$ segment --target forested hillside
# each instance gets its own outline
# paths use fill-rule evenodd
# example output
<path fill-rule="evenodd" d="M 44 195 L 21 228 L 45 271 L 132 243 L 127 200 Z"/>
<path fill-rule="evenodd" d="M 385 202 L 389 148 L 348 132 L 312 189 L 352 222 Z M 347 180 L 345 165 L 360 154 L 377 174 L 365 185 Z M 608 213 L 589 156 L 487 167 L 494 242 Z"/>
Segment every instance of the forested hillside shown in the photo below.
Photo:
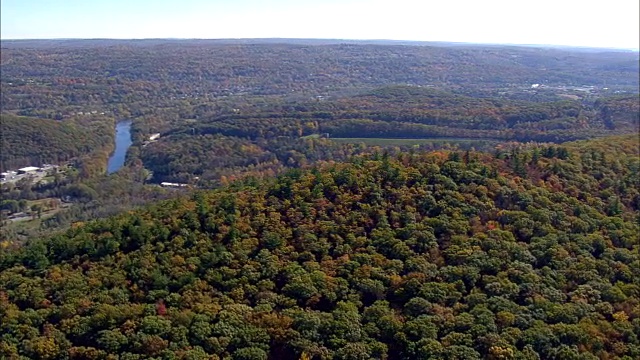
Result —
<path fill-rule="evenodd" d="M 639 143 L 636 135 L 553 146 L 505 146 L 494 154 L 444 151 L 415 154 L 356 156 L 349 163 L 324 165 L 308 171 L 295 170 L 272 181 L 244 181 L 217 191 L 202 192 L 72 228 L 65 234 L 30 242 L 26 247 L 0 252 L 0 357 L 46 359 L 220 359 L 640 359 L 640 263 L 638 238 L 640 214 L 639 173 Z"/>
<path fill-rule="evenodd" d="M 113 147 L 113 133 L 114 121 L 108 118 L 94 119 L 90 122 L 83 122 L 72 120 L 65 121 L 15 116 L 7 114 L 1 114 L 0 120 L 2 127 L 1 136 L 0 167 L 1 171 L 32 165 L 39 166 L 45 163 L 61 163 L 101 150 L 107 154 Z"/>
<path fill-rule="evenodd" d="M 432 88 L 405 86 L 391 86 L 363 92 L 359 95 L 306 101 L 274 101 L 250 102 L 235 109 L 226 110 L 212 104 L 181 108 L 171 122 L 165 123 L 154 117 L 136 125 L 138 132 L 149 133 L 151 129 L 163 129 L 163 139 L 133 151 L 154 174 L 154 181 L 173 181 L 195 183 L 206 184 L 217 183 L 222 176 L 228 177 L 251 173 L 277 173 L 281 168 L 303 166 L 319 160 L 343 160 L 349 156 L 363 151 L 358 145 L 361 139 L 407 139 L 422 140 L 422 144 L 436 141 L 462 147 L 462 143 L 472 143 L 475 148 L 492 149 L 496 142 L 562 142 L 617 134 L 638 133 L 640 126 L 640 98 L 636 95 L 603 97 L 591 103 L 573 100 L 542 102 L 506 99 L 497 97 L 475 98 Z M 355 146 L 339 146 L 344 141 Z"/>

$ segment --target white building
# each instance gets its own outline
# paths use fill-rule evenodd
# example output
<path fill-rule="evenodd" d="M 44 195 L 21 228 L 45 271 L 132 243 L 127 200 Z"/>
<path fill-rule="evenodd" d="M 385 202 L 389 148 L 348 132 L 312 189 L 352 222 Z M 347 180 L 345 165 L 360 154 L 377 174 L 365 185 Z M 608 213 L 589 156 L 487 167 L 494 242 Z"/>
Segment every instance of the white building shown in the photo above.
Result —
<path fill-rule="evenodd" d="M 25 167 L 18 169 L 18 174 L 26 174 L 35 172 L 39 170 L 40 170 L 40 168 L 32 166 L 27 166 L 29 167 Z"/>
<path fill-rule="evenodd" d="M 187 184 L 175 183 L 165 182 L 161 182 L 161 184 L 160 185 L 164 187 L 184 187 L 188 186 Z"/>

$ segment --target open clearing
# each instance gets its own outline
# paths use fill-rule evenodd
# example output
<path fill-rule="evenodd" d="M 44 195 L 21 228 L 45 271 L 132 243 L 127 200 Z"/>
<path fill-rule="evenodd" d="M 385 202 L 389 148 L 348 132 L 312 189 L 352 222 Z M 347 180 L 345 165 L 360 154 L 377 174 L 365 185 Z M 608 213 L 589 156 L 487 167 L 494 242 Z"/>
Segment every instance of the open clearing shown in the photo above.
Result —
<path fill-rule="evenodd" d="M 343 143 L 363 143 L 367 145 L 384 145 L 411 146 L 429 144 L 442 144 L 446 143 L 453 144 L 481 144 L 485 145 L 498 142 L 497 140 L 487 139 L 461 138 L 436 138 L 414 139 L 384 138 L 331 138 L 332 141 Z"/>

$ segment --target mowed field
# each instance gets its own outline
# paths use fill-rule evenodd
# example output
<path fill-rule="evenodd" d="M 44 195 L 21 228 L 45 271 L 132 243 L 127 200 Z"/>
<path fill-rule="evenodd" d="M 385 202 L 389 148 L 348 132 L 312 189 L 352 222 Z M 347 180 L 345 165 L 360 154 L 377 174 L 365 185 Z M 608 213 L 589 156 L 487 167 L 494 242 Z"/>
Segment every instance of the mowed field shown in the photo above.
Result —
<path fill-rule="evenodd" d="M 465 147 L 476 146 L 486 146 L 500 143 L 496 140 L 486 140 L 467 138 L 436 138 L 414 139 L 384 138 L 331 138 L 332 141 L 343 143 L 363 143 L 367 145 L 377 146 L 405 146 L 436 145 L 441 145 L 447 143 L 453 145 L 459 145 Z"/>

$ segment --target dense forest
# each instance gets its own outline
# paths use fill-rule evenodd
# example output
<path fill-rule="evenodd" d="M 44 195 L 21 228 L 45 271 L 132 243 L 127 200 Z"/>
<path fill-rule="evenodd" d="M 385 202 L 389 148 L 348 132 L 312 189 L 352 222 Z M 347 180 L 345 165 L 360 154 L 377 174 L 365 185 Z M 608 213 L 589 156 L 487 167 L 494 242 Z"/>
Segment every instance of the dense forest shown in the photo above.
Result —
<path fill-rule="evenodd" d="M 353 156 L 348 162 L 294 170 L 272 180 L 247 179 L 213 191 L 200 191 L 106 219 L 76 225 L 66 233 L 32 241 L 16 249 L 5 243 L 0 259 L 0 356 L 9 359 L 582 359 L 636 359 L 640 357 L 640 264 L 638 236 L 640 223 L 640 145 L 636 134 L 560 145 L 506 145 L 491 153 L 468 151 L 444 151 Z"/>

